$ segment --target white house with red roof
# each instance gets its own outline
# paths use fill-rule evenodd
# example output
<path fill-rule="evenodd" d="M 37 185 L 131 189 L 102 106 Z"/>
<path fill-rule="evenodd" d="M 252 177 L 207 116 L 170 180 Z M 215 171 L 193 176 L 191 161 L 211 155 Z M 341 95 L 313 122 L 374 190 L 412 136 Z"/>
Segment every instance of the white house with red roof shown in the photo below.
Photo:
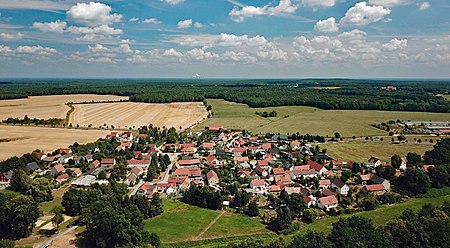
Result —
<path fill-rule="evenodd" d="M 212 170 L 210 170 L 206 175 L 207 181 L 209 186 L 210 185 L 217 185 L 219 182 L 219 178 L 216 172 Z"/>
<path fill-rule="evenodd" d="M 177 163 L 178 167 L 191 166 L 195 166 L 200 165 L 200 159 L 196 158 L 192 159 L 179 160 Z"/>
<path fill-rule="evenodd" d="M 386 193 L 387 192 L 384 185 L 382 184 L 373 184 L 371 185 L 365 185 L 364 188 L 368 191 L 374 193 L 376 195 L 382 195 Z"/>
<path fill-rule="evenodd" d="M 102 158 L 100 162 L 101 166 L 106 166 L 112 168 L 115 164 L 116 166 L 116 160 L 113 158 Z"/>
<path fill-rule="evenodd" d="M 145 168 L 149 166 L 150 164 L 150 160 L 145 160 L 129 159 L 131 160 L 127 160 L 127 167 L 145 167 Z"/>
<path fill-rule="evenodd" d="M 326 211 L 330 211 L 332 209 L 336 208 L 338 205 L 338 201 L 335 195 L 332 195 L 328 196 L 322 197 L 318 199 L 318 207 Z"/>
<path fill-rule="evenodd" d="M 57 164 L 53 167 L 52 168 L 50 172 L 50 173 L 53 177 L 60 173 L 64 173 L 66 171 L 63 165 L 59 163 Z"/>
<path fill-rule="evenodd" d="M 263 179 L 255 179 L 250 182 L 250 188 L 251 188 L 258 193 L 260 192 L 263 193 L 267 191 L 268 187 L 268 183 Z"/>

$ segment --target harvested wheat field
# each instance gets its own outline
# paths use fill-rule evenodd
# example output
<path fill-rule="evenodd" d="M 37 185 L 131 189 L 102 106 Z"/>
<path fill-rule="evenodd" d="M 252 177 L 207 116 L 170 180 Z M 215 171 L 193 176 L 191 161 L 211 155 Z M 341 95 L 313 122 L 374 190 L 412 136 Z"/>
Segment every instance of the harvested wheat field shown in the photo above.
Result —
<path fill-rule="evenodd" d="M 113 101 L 128 100 L 128 97 L 124 97 L 112 95 L 79 94 L 74 95 L 63 95 L 41 96 L 32 96 L 28 98 L 9 100 L 0 100 L 0 121 L 10 117 L 17 118 L 22 118 L 26 115 L 31 118 L 45 119 L 54 118 L 58 118 L 62 119 L 66 117 L 66 113 L 71 109 L 64 104 L 72 102 L 76 103 L 83 102 L 96 102 Z"/>
<path fill-rule="evenodd" d="M 159 127 L 172 127 L 184 129 L 193 125 L 207 117 L 208 113 L 202 103 L 198 102 L 188 102 L 164 104 L 124 102 L 120 103 L 108 103 L 86 104 L 80 104 L 74 105 L 75 110 L 71 115 L 69 123 L 75 126 L 77 123 L 81 127 L 88 127 L 90 124 L 93 127 L 105 126 L 110 128 L 112 126 L 117 129 L 131 128 L 137 128 L 144 125 L 152 124 Z"/>
<path fill-rule="evenodd" d="M 0 125 L 0 161 L 1 161 L 13 156 L 20 156 L 26 153 L 31 152 L 37 149 L 43 150 L 45 152 L 50 152 L 62 147 L 67 147 L 75 142 L 82 143 L 86 143 L 93 142 L 102 137 L 104 137 L 111 131 L 105 130 L 81 130 L 73 129 L 53 128 L 26 126 L 14 126 Z"/>

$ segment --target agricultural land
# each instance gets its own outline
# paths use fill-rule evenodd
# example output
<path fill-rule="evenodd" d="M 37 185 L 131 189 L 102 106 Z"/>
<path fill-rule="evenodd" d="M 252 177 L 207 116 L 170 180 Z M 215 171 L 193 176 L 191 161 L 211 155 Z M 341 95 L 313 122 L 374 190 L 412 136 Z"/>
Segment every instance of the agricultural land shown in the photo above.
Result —
<path fill-rule="evenodd" d="M 247 105 L 214 99 L 210 99 L 206 102 L 212 106 L 213 118 L 208 119 L 197 127 L 197 131 L 212 125 L 220 125 L 231 129 L 246 130 L 261 134 L 268 133 L 293 133 L 300 132 L 302 135 L 308 133 L 314 135 L 318 134 L 331 137 L 335 132 L 339 132 L 343 137 L 387 135 L 387 132 L 376 128 L 370 125 L 390 120 L 445 121 L 450 121 L 449 113 L 406 112 L 392 111 L 362 110 L 324 110 L 312 107 L 298 106 L 268 107 L 270 108 L 251 108 Z M 264 111 L 276 111 L 278 117 L 264 118 L 254 113 Z"/>

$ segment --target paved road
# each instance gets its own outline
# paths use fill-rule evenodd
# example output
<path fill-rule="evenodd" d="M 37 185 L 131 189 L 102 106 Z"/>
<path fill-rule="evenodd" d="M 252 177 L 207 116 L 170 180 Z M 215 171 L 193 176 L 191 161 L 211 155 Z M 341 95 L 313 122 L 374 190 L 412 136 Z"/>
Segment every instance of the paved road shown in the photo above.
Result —
<path fill-rule="evenodd" d="M 144 185 L 145 181 L 142 179 L 140 179 L 138 183 L 137 182 L 133 188 L 133 189 L 129 194 L 129 196 L 135 195 L 138 190 L 143 183 Z"/>
<path fill-rule="evenodd" d="M 75 230 L 79 226 L 73 226 L 71 227 L 65 231 L 49 239 L 42 243 L 38 246 L 36 247 L 41 248 L 46 248 L 50 246 L 53 242 L 54 241 L 67 234 Z"/>
<path fill-rule="evenodd" d="M 168 153 L 169 157 L 171 161 L 171 162 L 167 169 L 166 170 L 164 177 L 160 182 L 167 183 L 170 175 L 169 171 L 171 171 L 173 167 L 177 160 L 177 158 L 180 153 Z"/>

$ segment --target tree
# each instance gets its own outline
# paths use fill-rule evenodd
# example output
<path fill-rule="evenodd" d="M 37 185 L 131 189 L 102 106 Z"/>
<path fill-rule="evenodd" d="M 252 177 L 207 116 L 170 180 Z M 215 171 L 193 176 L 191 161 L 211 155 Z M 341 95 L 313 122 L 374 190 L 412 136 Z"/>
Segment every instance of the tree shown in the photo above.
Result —
<path fill-rule="evenodd" d="M 318 210 L 310 208 L 311 209 L 307 209 L 303 212 L 302 219 L 303 222 L 308 224 L 314 222 L 320 216 Z"/>
<path fill-rule="evenodd" d="M 259 215 L 259 211 L 258 206 L 256 202 L 257 201 L 251 201 L 248 206 L 245 212 L 245 214 L 251 217 L 255 217 Z"/>
<path fill-rule="evenodd" d="M 378 230 L 376 230 L 371 220 L 363 217 L 357 216 L 353 216 L 346 219 L 342 219 L 332 224 L 333 228 L 331 233 L 329 236 L 329 240 L 333 243 L 334 247 L 346 248 L 361 247 L 386 247 L 385 242 L 380 234 Z"/>
<path fill-rule="evenodd" d="M 291 212 L 288 206 L 286 205 L 282 205 L 281 207 L 276 210 L 277 214 L 277 217 L 269 223 L 269 228 L 272 230 L 276 231 L 280 231 L 289 228 L 292 223 L 292 219 Z"/>
<path fill-rule="evenodd" d="M 54 215 L 51 221 L 53 225 L 56 225 L 56 229 L 59 229 L 59 225 L 64 221 L 64 217 L 62 213 L 63 209 L 62 206 L 56 206 L 52 211 Z"/>
<path fill-rule="evenodd" d="M 384 178 L 388 180 L 392 180 L 395 176 L 396 172 L 396 169 L 392 166 L 388 166 L 384 167 L 382 166 L 378 166 L 376 169 L 376 171 L 379 176 Z"/>
<path fill-rule="evenodd" d="M 11 237 L 18 238 L 27 237 L 31 234 L 37 220 L 40 215 L 38 205 L 31 197 L 22 195 L 14 198 L 10 200 L 7 204 L 8 223 L 7 224 L 9 233 L 11 234 Z"/>
<path fill-rule="evenodd" d="M 334 135 L 334 136 L 336 139 L 340 139 L 341 138 L 341 134 L 339 132 L 335 132 Z"/>
<path fill-rule="evenodd" d="M 152 198 L 151 202 L 151 206 L 152 212 L 150 216 L 150 217 L 154 217 L 163 213 L 163 203 L 161 198 L 160 198 L 158 193 L 155 193 Z"/>
<path fill-rule="evenodd" d="M 444 166 L 432 166 L 428 168 L 428 174 L 430 178 L 431 182 L 431 186 L 435 188 L 439 188 L 443 187 L 449 183 L 449 174 L 446 168 L 442 167 Z"/>
<path fill-rule="evenodd" d="M 394 168 L 399 169 L 402 163 L 402 159 L 399 155 L 395 154 L 391 157 L 391 164 Z"/>
<path fill-rule="evenodd" d="M 400 176 L 397 181 L 397 186 L 402 190 L 407 191 L 414 195 L 421 194 L 423 194 L 427 192 L 431 185 L 431 181 L 429 177 L 424 171 L 420 170 L 417 168 L 410 168 L 405 171 L 404 175 Z"/>
<path fill-rule="evenodd" d="M 34 200 L 39 203 L 46 201 L 52 201 L 53 199 L 52 191 L 54 187 L 53 183 L 47 178 L 43 177 L 38 177 L 33 179 L 31 187 L 29 191 Z"/>
<path fill-rule="evenodd" d="M 419 166 L 419 165 L 422 161 L 421 155 L 420 155 L 416 153 L 408 153 L 406 157 L 407 161 L 407 166 L 410 167 L 415 167 Z"/>
<path fill-rule="evenodd" d="M 25 171 L 20 169 L 15 169 L 10 184 L 12 189 L 15 191 L 22 193 L 25 193 L 30 189 L 32 182 L 30 178 L 26 173 Z"/>
<path fill-rule="evenodd" d="M 424 158 L 426 163 L 428 164 L 443 165 L 449 165 L 450 163 L 450 138 L 446 138 L 438 141 L 434 146 L 433 150 L 425 152 Z"/>
<path fill-rule="evenodd" d="M 289 198 L 287 202 L 286 203 L 291 211 L 292 215 L 297 218 L 300 217 L 304 209 L 306 209 L 306 205 L 303 199 L 302 195 L 301 195 L 297 193 L 293 193 Z"/>
<path fill-rule="evenodd" d="M 332 247 L 332 243 L 328 240 L 326 235 L 323 233 L 309 231 L 304 235 L 298 235 L 294 237 L 292 241 L 288 247 L 291 248 L 314 248 L 318 247 L 323 248 L 330 248 Z"/>
<path fill-rule="evenodd" d="M 12 240 L 4 239 L 0 239 L 0 247 L 5 248 L 14 248 L 15 246 L 15 242 Z"/>

